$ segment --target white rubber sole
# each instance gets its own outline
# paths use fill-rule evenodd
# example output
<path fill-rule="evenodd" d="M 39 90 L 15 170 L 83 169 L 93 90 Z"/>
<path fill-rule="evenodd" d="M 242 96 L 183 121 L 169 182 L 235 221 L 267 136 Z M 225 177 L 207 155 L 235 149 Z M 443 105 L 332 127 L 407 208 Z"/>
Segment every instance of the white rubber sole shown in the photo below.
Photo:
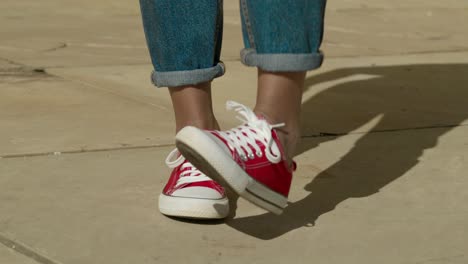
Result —
<path fill-rule="evenodd" d="M 192 198 L 169 196 L 162 194 L 159 197 L 159 209 L 161 213 L 165 215 L 183 218 L 198 219 L 221 219 L 227 217 L 229 213 L 229 205 L 228 198 L 216 199 L 206 199 Z"/>
<path fill-rule="evenodd" d="M 214 140 L 203 131 L 193 127 L 185 127 L 176 134 L 176 146 L 183 156 L 202 172 L 225 187 L 229 188 L 248 201 L 266 210 L 279 215 L 287 205 L 287 198 L 280 194 L 273 191 L 264 185 L 256 181 L 245 172 L 232 158 L 230 154 L 225 152 Z"/>

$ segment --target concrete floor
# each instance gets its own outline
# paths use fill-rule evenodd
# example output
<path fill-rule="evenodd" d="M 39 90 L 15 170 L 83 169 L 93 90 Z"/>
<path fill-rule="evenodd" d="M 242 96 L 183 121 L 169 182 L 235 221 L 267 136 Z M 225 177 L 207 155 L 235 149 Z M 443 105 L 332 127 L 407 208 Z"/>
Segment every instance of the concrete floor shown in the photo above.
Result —
<path fill-rule="evenodd" d="M 461 0 L 366 1 L 362 0 L 329 1 L 323 49 L 327 57 L 322 69 L 308 74 L 303 104 L 303 141 L 296 157 L 299 166 L 293 182 L 289 206 L 282 216 L 274 216 L 241 200 L 237 201 L 236 215 L 224 221 L 180 221 L 162 216 L 157 210 L 157 198 L 170 172 L 163 161 L 173 146 L 174 121 L 168 92 L 156 90 L 148 81 L 151 68 L 142 30 L 139 7 L 135 1 L 1 0 L 0 5 L 0 186 L 0 264 L 163 263 L 237 263 L 468 264 L 468 77 L 468 2 Z M 215 109 L 223 128 L 238 124 L 232 114 L 223 109 L 227 98 L 254 105 L 256 69 L 243 67 L 237 55 L 242 45 L 237 2 L 225 2 L 225 38 L 222 56 L 229 73 L 214 82 Z"/>

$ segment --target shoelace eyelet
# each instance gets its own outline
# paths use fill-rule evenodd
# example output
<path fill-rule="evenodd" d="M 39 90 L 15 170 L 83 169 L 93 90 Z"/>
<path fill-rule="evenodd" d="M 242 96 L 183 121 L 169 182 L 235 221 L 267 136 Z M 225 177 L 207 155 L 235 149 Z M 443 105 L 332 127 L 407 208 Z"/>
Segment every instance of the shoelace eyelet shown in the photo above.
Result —
<path fill-rule="evenodd" d="M 245 151 L 252 147 L 257 151 L 256 153 L 259 158 L 265 155 L 268 160 L 273 163 L 277 163 L 281 161 L 281 153 L 278 148 L 272 133 L 273 129 L 286 126 L 283 123 L 271 125 L 265 120 L 259 117 L 249 108 L 243 105 L 233 101 L 229 101 L 225 104 L 228 110 L 234 110 L 239 113 L 238 119 L 242 121 L 243 125 L 237 127 L 227 131 L 217 131 L 218 135 L 225 139 L 230 147 L 235 149 L 241 160 L 245 162 L 249 159 L 253 159 L 255 158 L 254 154 L 246 154 Z M 260 145 L 262 145 L 266 148 L 263 151 L 259 150 Z"/>
<path fill-rule="evenodd" d="M 246 155 L 242 154 L 241 153 L 240 157 L 243 161 L 247 161 L 248 159 Z"/>
<path fill-rule="evenodd" d="M 249 159 L 252 160 L 256 157 L 255 156 L 253 153 L 249 153 L 248 156 Z"/>

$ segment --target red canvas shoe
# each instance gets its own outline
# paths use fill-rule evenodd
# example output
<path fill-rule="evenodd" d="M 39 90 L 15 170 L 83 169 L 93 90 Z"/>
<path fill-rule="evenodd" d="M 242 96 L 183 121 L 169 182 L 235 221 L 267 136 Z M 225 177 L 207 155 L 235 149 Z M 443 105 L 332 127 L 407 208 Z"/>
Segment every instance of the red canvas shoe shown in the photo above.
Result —
<path fill-rule="evenodd" d="M 173 170 L 168 182 L 159 198 L 159 209 L 162 214 L 171 216 L 187 218 L 210 219 L 220 219 L 226 217 L 229 212 L 229 204 L 223 187 L 201 172 L 190 163 L 175 149 L 168 156 L 165 163 Z"/>
<path fill-rule="evenodd" d="M 292 179 L 292 173 L 295 168 L 295 164 L 289 167 L 275 129 L 285 124 L 271 125 L 263 118 L 256 116 L 252 110 L 243 105 L 232 101 L 227 101 L 227 108 L 238 112 L 244 124 L 227 131 L 202 130 L 194 127 L 185 127 L 176 136 L 176 144 L 180 152 L 193 164 L 202 171 L 224 186 L 228 186 L 241 196 L 256 205 L 276 214 L 281 214 L 286 205 Z"/>

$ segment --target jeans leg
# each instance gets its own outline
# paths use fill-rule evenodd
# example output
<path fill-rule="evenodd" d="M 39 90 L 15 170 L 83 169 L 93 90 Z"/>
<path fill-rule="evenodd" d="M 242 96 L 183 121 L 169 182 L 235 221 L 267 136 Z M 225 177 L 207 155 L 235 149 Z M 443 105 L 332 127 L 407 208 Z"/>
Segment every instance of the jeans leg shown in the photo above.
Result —
<path fill-rule="evenodd" d="M 240 0 L 240 7 L 245 48 L 241 52 L 241 60 L 245 65 L 258 67 L 264 70 L 273 72 L 283 71 L 287 72 L 312 70 L 321 66 L 323 59 L 323 54 L 319 51 L 323 36 L 324 17 L 326 0 Z"/>
<path fill-rule="evenodd" d="M 191 85 L 209 81 L 224 74 L 225 68 L 220 59 L 222 35 L 223 0 L 140 0 L 140 4 L 145 34 L 149 51 L 154 68 L 151 79 L 156 86 L 161 87 L 167 86 L 172 87 L 184 85 Z"/>

